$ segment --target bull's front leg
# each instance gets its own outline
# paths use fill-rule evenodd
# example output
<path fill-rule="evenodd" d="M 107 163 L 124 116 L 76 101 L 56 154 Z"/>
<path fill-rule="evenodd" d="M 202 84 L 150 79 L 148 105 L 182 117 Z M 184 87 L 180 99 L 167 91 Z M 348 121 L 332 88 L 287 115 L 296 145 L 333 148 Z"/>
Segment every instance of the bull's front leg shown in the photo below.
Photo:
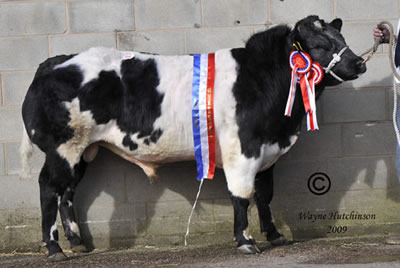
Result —
<path fill-rule="evenodd" d="M 220 132 L 218 132 L 223 168 L 227 183 L 227 187 L 230 193 L 234 211 L 234 238 L 238 244 L 238 250 L 246 254 L 254 254 L 259 252 L 255 243 L 249 233 L 248 212 L 248 208 L 255 189 L 255 177 L 260 167 L 262 158 L 248 157 L 242 153 L 242 149 L 239 137 L 237 135 L 238 131 L 232 122 L 232 126 L 226 125 L 220 128 Z M 218 122 L 218 117 L 216 117 L 216 121 Z"/>
<path fill-rule="evenodd" d="M 234 162 L 225 162 L 224 166 L 224 170 L 227 182 L 228 189 L 230 193 L 234 211 L 234 238 L 238 244 L 238 250 L 246 254 L 254 254 L 259 252 L 254 240 L 249 233 L 248 214 L 248 208 L 250 203 L 250 199 L 253 195 L 254 191 L 254 182 L 256 173 L 258 169 L 258 163 L 250 159 L 248 159 L 243 156 L 239 155 Z"/>
<path fill-rule="evenodd" d="M 231 194 L 231 200 L 233 205 L 234 211 L 234 238 L 238 244 L 238 250 L 243 253 L 248 254 L 255 254 L 259 252 L 254 240 L 249 233 L 248 214 L 247 214 L 250 201 L 244 198 L 236 197 Z"/>
<path fill-rule="evenodd" d="M 288 244 L 288 242 L 282 234 L 278 232 L 273 222 L 272 218 L 272 214 L 269 205 L 273 197 L 273 173 L 274 165 L 268 169 L 264 171 L 257 173 L 255 180 L 255 190 L 254 199 L 256 203 L 258 211 L 260 223 L 260 227 L 261 231 L 266 237 L 266 238 L 272 245 L 276 246 Z"/>

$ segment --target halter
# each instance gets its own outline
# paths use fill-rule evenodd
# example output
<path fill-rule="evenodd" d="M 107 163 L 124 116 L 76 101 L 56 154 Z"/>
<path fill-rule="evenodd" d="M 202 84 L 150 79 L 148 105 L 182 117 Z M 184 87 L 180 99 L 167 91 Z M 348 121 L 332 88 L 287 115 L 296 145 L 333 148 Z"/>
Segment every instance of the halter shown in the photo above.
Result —
<path fill-rule="evenodd" d="M 348 49 L 348 46 L 346 46 L 342 48 L 339 53 L 335 53 L 331 56 L 333 56 L 333 58 L 330 62 L 327 67 L 323 67 L 323 70 L 324 68 L 326 74 L 330 74 L 337 80 L 341 82 L 344 82 L 344 80 L 337 75 L 332 71 L 332 69 L 336 64 L 337 63 L 341 61 L 341 57 L 344 52 Z"/>

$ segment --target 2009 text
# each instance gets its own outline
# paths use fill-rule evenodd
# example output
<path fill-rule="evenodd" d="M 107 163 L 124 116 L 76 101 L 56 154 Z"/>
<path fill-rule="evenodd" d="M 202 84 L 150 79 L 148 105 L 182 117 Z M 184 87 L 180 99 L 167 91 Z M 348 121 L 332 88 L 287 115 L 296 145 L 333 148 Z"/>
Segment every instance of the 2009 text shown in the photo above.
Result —
<path fill-rule="evenodd" d="M 347 231 L 347 226 L 328 226 L 328 232 L 326 233 L 346 233 Z"/>

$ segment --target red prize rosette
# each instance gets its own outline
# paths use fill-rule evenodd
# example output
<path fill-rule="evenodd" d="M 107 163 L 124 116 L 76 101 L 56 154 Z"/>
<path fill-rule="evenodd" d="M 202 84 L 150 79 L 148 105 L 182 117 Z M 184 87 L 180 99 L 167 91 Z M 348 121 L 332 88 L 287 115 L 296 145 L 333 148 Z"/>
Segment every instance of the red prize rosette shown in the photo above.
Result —
<path fill-rule="evenodd" d="M 310 70 L 312 66 L 312 60 L 309 54 L 305 52 L 301 51 L 292 51 L 290 55 L 290 59 L 289 61 L 291 69 L 294 70 L 297 68 L 297 73 L 300 74 L 304 74 L 310 71 Z"/>
<path fill-rule="evenodd" d="M 322 80 L 323 76 L 323 70 L 319 63 L 313 61 L 311 69 L 312 71 L 312 78 L 314 82 L 315 85 L 319 84 Z"/>
<path fill-rule="evenodd" d="M 321 83 L 323 76 L 323 71 L 320 65 L 316 62 L 312 62 L 311 56 L 307 53 L 303 51 L 291 51 L 289 59 L 290 66 L 292 70 L 291 75 L 291 83 L 286 107 L 284 112 L 285 116 L 291 116 L 291 114 L 293 107 L 296 89 L 296 84 L 300 84 L 303 100 L 305 111 L 307 115 L 307 130 L 314 130 L 318 129 L 318 126 L 316 116 L 315 93 L 315 85 Z"/>

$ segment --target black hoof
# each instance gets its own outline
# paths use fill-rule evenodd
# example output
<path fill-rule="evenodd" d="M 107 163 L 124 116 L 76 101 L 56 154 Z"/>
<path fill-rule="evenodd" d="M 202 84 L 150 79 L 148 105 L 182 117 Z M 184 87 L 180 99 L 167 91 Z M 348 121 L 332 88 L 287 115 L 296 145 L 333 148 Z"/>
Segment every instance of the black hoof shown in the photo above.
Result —
<path fill-rule="evenodd" d="M 88 253 L 89 251 L 89 249 L 84 245 L 80 244 L 80 245 L 75 246 L 71 248 L 72 252 L 77 253 Z"/>
<path fill-rule="evenodd" d="M 57 253 L 56 253 L 48 257 L 48 260 L 52 262 L 58 262 L 67 260 L 68 258 L 63 252 L 59 252 Z"/>
<path fill-rule="evenodd" d="M 254 241 L 251 242 L 253 242 L 252 246 L 251 244 L 244 244 L 240 246 L 237 248 L 240 253 L 245 254 L 256 254 L 261 252 L 259 248 L 257 246 Z"/>

